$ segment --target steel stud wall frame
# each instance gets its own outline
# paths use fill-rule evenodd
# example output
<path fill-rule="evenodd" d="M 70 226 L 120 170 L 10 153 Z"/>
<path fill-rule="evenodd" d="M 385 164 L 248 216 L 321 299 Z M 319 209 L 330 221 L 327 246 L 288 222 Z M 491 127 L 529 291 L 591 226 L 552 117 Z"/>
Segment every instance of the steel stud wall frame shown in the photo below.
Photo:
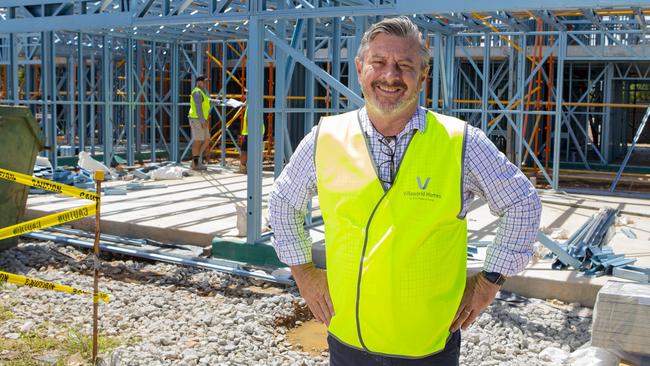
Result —
<path fill-rule="evenodd" d="M 650 8 L 645 1 L 589 0 L 499 1 L 305 0 L 6 0 L 0 2 L 0 103 L 28 105 L 37 116 L 47 137 L 47 155 L 55 166 L 60 159 L 86 150 L 109 164 L 119 154 L 131 165 L 137 160 L 186 160 L 191 143 L 186 118 L 190 91 L 198 74 L 208 74 L 210 92 L 246 101 L 250 121 L 248 187 L 248 243 L 260 240 L 263 156 L 273 155 L 274 174 L 278 176 L 300 137 L 309 131 L 321 116 L 357 108 L 363 104 L 353 60 L 365 28 L 385 16 L 407 15 L 423 29 L 433 57 L 421 102 L 433 109 L 462 118 L 485 131 L 511 160 L 554 189 L 559 189 L 560 168 L 578 166 L 584 169 L 619 169 L 649 101 L 639 91 L 650 86 Z M 242 112 L 231 108 L 216 107 L 211 110 L 212 146 L 224 166 L 227 149 L 238 149 L 238 127 Z M 260 124 L 265 122 L 268 134 L 262 137 Z"/>

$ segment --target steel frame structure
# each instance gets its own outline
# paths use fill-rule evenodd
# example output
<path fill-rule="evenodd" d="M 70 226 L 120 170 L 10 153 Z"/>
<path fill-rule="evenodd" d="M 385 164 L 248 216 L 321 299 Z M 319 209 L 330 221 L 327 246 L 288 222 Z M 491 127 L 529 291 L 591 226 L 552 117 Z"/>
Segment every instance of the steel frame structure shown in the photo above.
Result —
<path fill-rule="evenodd" d="M 197 74 L 209 74 L 211 92 L 246 100 L 249 115 L 248 242 L 260 241 L 263 149 L 262 122 L 267 124 L 267 157 L 272 150 L 276 177 L 291 154 L 296 139 L 309 131 L 319 116 L 360 107 L 363 103 L 354 65 L 354 56 L 366 27 L 383 16 L 408 15 L 420 26 L 428 41 L 433 58 L 421 102 L 434 110 L 460 117 L 484 130 L 515 164 L 531 169 L 554 189 L 559 189 L 560 167 L 575 162 L 590 170 L 613 165 L 621 171 L 626 167 L 614 163 L 628 152 L 627 142 L 635 131 L 627 126 L 630 111 L 647 107 L 626 97 L 632 83 L 650 83 L 650 8 L 645 1 L 592 0 L 564 1 L 477 1 L 333 0 L 9 0 L 0 2 L 0 103 L 28 105 L 40 118 L 49 149 L 45 152 L 56 167 L 58 158 L 86 149 L 110 164 L 115 154 L 123 154 L 130 166 L 135 160 L 164 158 L 179 162 L 187 157 L 190 141 L 186 115 L 191 87 Z M 244 113 L 224 106 L 212 110 L 213 149 L 220 154 L 222 165 L 229 145 L 238 150 L 236 123 Z"/>

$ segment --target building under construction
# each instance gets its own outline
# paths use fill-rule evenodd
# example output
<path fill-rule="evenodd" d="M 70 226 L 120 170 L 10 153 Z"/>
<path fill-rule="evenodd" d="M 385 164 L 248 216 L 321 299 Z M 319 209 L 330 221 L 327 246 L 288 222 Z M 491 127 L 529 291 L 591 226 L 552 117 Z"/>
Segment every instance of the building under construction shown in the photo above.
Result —
<path fill-rule="evenodd" d="M 650 132 L 643 130 L 644 117 L 650 98 L 650 51 L 647 18 L 650 12 L 642 1 L 583 2 L 579 4 L 536 2 L 491 3 L 487 6 L 465 3 L 386 1 L 194 1 L 190 0 L 10 1 L 0 3 L 0 103 L 27 105 L 40 121 L 48 148 L 45 153 L 56 168 L 84 149 L 108 164 L 118 155 L 130 165 L 137 161 L 167 159 L 178 162 L 189 159 L 189 127 L 186 117 L 195 75 L 207 74 L 212 95 L 224 95 L 246 102 L 251 125 L 266 124 L 265 136 L 256 136 L 257 128 L 251 128 L 251 152 L 263 150 L 265 159 L 273 159 L 277 175 L 301 137 L 323 116 L 362 106 L 353 57 L 365 27 L 380 17 L 408 13 L 424 32 L 433 56 L 421 102 L 431 109 L 456 116 L 482 128 L 507 156 L 536 178 L 538 185 L 559 189 L 563 177 L 591 171 L 606 188 L 615 190 L 621 176 L 602 172 L 647 173 L 650 161 L 644 147 L 650 140 Z M 222 163 L 226 154 L 237 153 L 243 109 L 215 107 L 211 114 L 212 150 Z M 249 173 L 249 205 L 253 212 L 260 212 L 261 163 L 252 152 Z M 253 242 L 260 234 L 248 237 Z"/>
<path fill-rule="evenodd" d="M 108 167 L 119 165 L 130 171 L 153 163 L 190 164 L 192 143 L 188 116 L 191 94 L 199 75 L 205 75 L 210 96 L 243 103 L 212 105 L 209 119 L 210 133 L 209 178 L 193 176 L 165 191 L 142 191 L 102 200 L 102 224 L 107 234 L 146 237 L 153 240 L 212 247 L 212 254 L 225 260 L 281 266 L 268 242 L 272 234 L 263 224 L 268 192 L 302 139 L 322 117 L 356 109 L 364 105 L 354 61 L 365 29 L 385 17 L 406 15 L 422 30 L 432 56 L 419 103 L 436 112 L 457 117 L 483 130 L 496 146 L 529 177 L 551 205 L 567 205 L 585 212 L 616 204 L 620 212 L 645 218 L 637 240 L 646 240 L 650 182 L 650 6 L 647 1 L 628 0 L 524 1 L 290 0 L 4 0 L 0 2 L 0 105 L 26 106 L 41 127 L 44 145 L 40 155 L 48 159 L 53 169 L 77 167 L 79 154 L 85 151 Z M 525 277 L 509 281 L 510 290 L 529 296 L 560 299 L 592 306 L 603 282 L 583 284 L 582 280 L 559 279 L 554 287 L 530 286 Z M 557 255 L 556 260 L 576 270 L 585 266 L 565 252 L 573 239 L 594 234 L 614 222 L 615 213 L 609 211 L 581 225 L 575 220 L 568 226 L 577 232 L 563 246 L 545 236 L 537 238 Z M 70 207 L 64 199 L 42 195 L 29 197 L 28 209 L 33 217 Z M 618 267 L 633 263 L 607 251 L 595 262 L 593 275 L 611 275 L 614 258 Z M 248 115 L 247 175 L 231 174 L 242 149 L 243 116 Z M 650 270 L 645 267 L 619 268 L 620 277 L 649 283 Z M 317 200 L 306 217 L 306 230 L 322 227 Z M 559 226 L 570 214 L 563 206 L 546 219 L 548 227 Z M 480 248 L 481 230 L 470 235 L 470 242 Z M 314 250 L 314 261 L 324 263 L 323 251 Z M 312 236 L 322 245 L 322 232 L 312 232 Z M 53 240 L 54 236 L 37 234 L 31 238 Z M 480 227 L 493 234 L 496 223 Z M 235 222 L 235 208 L 246 219 Z M 81 224 L 76 229 L 90 230 L 93 226 Z M 240 235 L 237 246 L 229 239 Z M 634 201 L 619 203 L 621 196 Z"/>

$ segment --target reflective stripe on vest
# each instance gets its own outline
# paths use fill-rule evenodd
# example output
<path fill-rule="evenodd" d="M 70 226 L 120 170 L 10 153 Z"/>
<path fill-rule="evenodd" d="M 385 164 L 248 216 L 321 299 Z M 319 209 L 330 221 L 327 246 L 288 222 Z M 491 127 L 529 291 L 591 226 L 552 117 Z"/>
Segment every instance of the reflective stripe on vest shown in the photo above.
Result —
<path fill-rule="evenodd" d="M 391 188 L 385 192 L 380 182 L 359 121 L 357 110 L 340 115 L 321 119 L 316 142 L 315 159 L 319 200 L 325 225 L 327 276 L 335 314 L 328 329 L 333 336 L 347 345 L 373 353 L 408 358 L 420 358 L 442 351 L 450 334 L 449 329 L 463 293 L 466 279 L 467 235 L 466 220 L 458 218 L 462 203 L 462 186 L 463 148 L 466 123 L 457 119 L 428 111 L 424 130 L 415 132 L 402 161 Z"/>
<path fill-rule="evenodd" d="M 196 119 L 198 118 L 197 109 L 193 96 L 195 92 L 199 91 L 202 95 L 202 109 L 204 118 L 207 120 L 209 116 L 210 110 L 210 101 L 208 96 L 200 87 L 196 87 L 192 90 L 192 94 L 190 97 L 190 109 L 187 117 Z"/>

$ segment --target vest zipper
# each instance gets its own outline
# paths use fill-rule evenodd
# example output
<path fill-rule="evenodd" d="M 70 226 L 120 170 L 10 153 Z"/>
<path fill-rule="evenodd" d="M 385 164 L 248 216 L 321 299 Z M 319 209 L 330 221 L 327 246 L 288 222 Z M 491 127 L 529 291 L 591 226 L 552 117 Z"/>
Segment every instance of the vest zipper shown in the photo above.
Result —
<path fill-rule="evenodd" d="M 364 260 L 368 239 L 368 233 L 371 222 L 374 215 L 377 209 L 390 190 L 390 187 L 388 191 L 387 189 L 375 206 L 368 220 L 366 227 L 364 238 L 364 242 L 361 255 L 359 270 L 358 274 L 357 289 L 355 308 L 355 314 L 357 329 L 359 340 L 362 346 L 365 351 L 370 352 L 365 345 L 361 334 L 359 312 L 360 287 L 361 285 L 362 272 Z"/>

